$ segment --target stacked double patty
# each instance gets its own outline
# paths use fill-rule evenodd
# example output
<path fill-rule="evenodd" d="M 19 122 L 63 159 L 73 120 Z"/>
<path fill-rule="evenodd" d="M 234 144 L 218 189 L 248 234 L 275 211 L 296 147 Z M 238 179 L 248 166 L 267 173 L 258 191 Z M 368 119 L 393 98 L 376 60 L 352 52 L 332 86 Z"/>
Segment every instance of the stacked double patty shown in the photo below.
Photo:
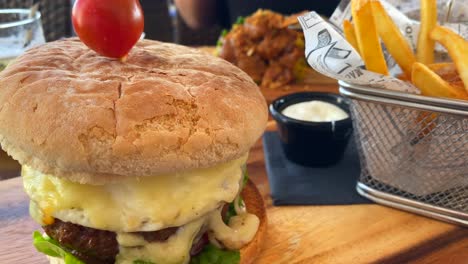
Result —
<path fill-rule="evenodd" d="M 85 262 L 89 264 L 110 264 L 115 263 L 115 258 L 119 251 L 119 247 L 115 232 L 108 231 L 90 228 L 68 222 L 64 222 L 56 218 L 54 223 L 43 227 L 46 233 L 52 238 L 68 249 L 72 254 Z M 150 232 L 139 232 L 135 234 L 142 236 L 147 242 L 164 242 L 177 231 L 178 227 L 171 227 L 162 230 Z M 207 234 L 203 234 L 193 245 L 190 252 L 191 256 L 195 256 L 202 250 L 204 245 L 208 243 Z"/>
<path fill-rule="evenodd" d="M 108 231 L 91 228 L 86 227 L 68 222 L 64 222 L 56 218 L 53 224 L 43 226 L 45 233 L 65 247 L 75 256 L 89 264 L 110 264 L 115 263 L 115 258 L 119 251 L 119 247 L 115 232 Z M 163 242 L 176 233 L 179 227 L 171 227 L 160 230 L 149 232 L 137 232 L 134 234 L 142 236 L 147 242 Z M 203 232 L 196 237 L 190 252 L 191 257 L 199 254 L 205 245 L 209 243 L 208 232 Z M 225 221 L 229 205 L 225 204 L 222 211 Z"/>

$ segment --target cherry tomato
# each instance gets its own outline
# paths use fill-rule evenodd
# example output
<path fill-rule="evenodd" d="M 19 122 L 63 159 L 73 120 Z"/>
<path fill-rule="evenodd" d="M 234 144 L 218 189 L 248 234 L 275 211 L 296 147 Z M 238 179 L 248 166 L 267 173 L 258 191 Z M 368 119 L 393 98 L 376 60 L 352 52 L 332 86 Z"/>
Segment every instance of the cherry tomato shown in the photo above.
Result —
<path fill-rule="evenodd" d="M 77 0 L 74 5 L 72 12 L 72 20 L 75 31 L 83 43 L 93 50 L 102 55 L 113 58 L 121 58 L 126 56 L 139 39 L 143 31 L 144 23 L 143 11 L 138 0 Z"/>

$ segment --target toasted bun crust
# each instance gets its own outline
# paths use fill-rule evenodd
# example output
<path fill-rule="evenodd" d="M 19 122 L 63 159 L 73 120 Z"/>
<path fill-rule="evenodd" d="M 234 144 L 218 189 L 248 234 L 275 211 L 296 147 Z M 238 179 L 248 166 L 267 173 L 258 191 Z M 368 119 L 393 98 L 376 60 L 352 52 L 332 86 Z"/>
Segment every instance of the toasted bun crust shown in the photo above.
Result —
<path fill-rule="evenodd" d="M 267 121 L 266 103 L 257 86 L 245 73 L 228 62 L 197 50 L 177 45 L 147 40 L 140 41 L 132 50 L 125 62 L 102 57 L 89 49 L 77 39 L 73 38 L 49 43 L 30 50 L 18 58 L 0 74 L 0 141 L 3 148 L 15 159 L 45 173 L 49 173 L 83 183 L 108 182 L 123 176 L 148 176 L 210 166 L 240 157 L 250 148 L 263 132 Z"/>
<path fill-rule="evenodd" d="M 249 264 L 253 263 L 260 252 L 266 235 L 268 222 L 266 214 L 266 210 L 264 204 L 263 199 L 259 191 L 253 182 L 249 180 L 245 186 L 242 191 L 242 197 L 249 213 L 253 213 L 259 218 L 260 222 L 258 230 L 255 236 L 251 242 L 241 249 L 241 264 Z"/>

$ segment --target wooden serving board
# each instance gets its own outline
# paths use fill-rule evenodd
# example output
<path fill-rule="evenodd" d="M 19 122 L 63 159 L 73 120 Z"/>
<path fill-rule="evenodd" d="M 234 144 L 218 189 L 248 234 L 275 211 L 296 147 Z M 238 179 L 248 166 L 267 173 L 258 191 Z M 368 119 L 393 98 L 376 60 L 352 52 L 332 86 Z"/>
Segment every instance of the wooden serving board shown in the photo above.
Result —
<path fill-rule="evenodd" d="M 266 175 L 263 148 L 260 141 L 251 151 L 248 165 L 249 175 L 259 188 L 266 202 L 269 224 L 267 236 L 263 251 L 256 263 L 264 264 L 275 263 L 351 263 L 423 263 L 464 264 L 468 263 L 468 228 L 464 228 L 375 204 L 336 206 L 273 206 L 269 191 L 269 187 Z M 273 121 L 270 121 L 266 130 L 274 130 L 276 127 Z"/>
<path fill-rule="evenodd" d="M 280 263 L 449 263 L 461 264 L 468 263 L 468 229 L 418 216 L 378 205 L 322 206 L 288 206 L 276 207 L 272 205 L 264 163 L 263 149 L 260 140 L 252 149 L 248 164 L 250 177 L 258 186 L 266 202 L 268 219 L 268 231 L 262 252 L 255 263 L 263 264 Z M 48 263 L 43 255 L 36 252 L 32 245 L 32 232 L 40 227 L 28 216 L 28 198 L 24 192 L 20 177 L 0 182 L 0 263 L 31 263 L 44 264 Z M 270 121 L 268 129 L 274 129 L 274 124 Z"/>

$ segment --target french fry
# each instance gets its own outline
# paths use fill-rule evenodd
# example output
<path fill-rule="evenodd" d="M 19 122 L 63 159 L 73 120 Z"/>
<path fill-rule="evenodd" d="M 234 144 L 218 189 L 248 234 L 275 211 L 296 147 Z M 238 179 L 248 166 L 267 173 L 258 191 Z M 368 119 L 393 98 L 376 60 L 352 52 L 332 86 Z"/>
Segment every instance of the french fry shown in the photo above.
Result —
<path fill-rule="evenodd" d="M 435 41 L 430 38 L 430 34 L 433 29 L 437 26 L 437 0 L 420 0 L 420 29 L 418 37 L 417 48 L 417 56 L 416 54 L 417 61 L 426 64 L 430 64 L 434 62 L 434 53 Z"/>
<path fill-rule="evenodd" d="M 426 65 L 444 80 L 446 81 L 455 89 L 461 94 L 466 94 L 468 98 L 468 93 L 465 89 L 464 85 L 457 71 L 455 64 L 452 62 L 444 62 L 442 63 L 437 63 Z"/>
<path fill-rule="evenodd" d="M 465 89 L 468 93 L 468 42 L 460 36 L 451 30 L 440 26 L 436 26 L 431 32 L 430 37 L 434 40 L 440 43 L 447 49 L 450 56 L 454 62 L 456 66 L 459 75 L 464 84 Z"/>
<path fill-rule="evenodd" d="M 462 99 L 468 99 L 468 95 L 465 91 L 457 89 L 453 87 L 446 81 L 434 72 L 427 66 L 421 63 L 418 62 L 414 63 L 411 76 L 412 76 L 412 83 L 421 90 L 422 94 L 427 96 L 442 97 Z"/>
<path fill-rule="evenodd" d="M 385 75 L 389 74 L 382 50 L 374 21 L 374 17 L 372 13 L 371 0 L 352 0 L 351 4 L 351 8 L 355 29 L 357 42 L 361 56 L 364 61 L 367 70 Z"/>
<path fill-rule="evenodd" d="M 411 76 L 412 65 L 416 60 L 415 56 L 408 42 L 407 42 L 397 26 L 395 25 L 393 21 L 387 13 L 381 3 L 377 1 L 371 2 L 373 14 L 379 20 L 375 23 L 378 34 L 384 43 L 388 51 L 392 56 L 404 72 L 406 76 Z"/>
<path fill-rule="evenodd" d="M 447 69 L 449 71 L 456 71 L 456 69 L 453 63 L 454 62 L 442 62 L 438 63 L 426 64 L 432 71 L 437 72 L 441 70 Z"/>
<path fill-rule="evenodd" d="M 460 86 L 464 91 L 464 86 L 457 71 L 455 64 L 452 62 L 443 62 L 439 63 L 435 63 L 427 65 L 425 65 L 444 80 L 451 84 L 453 86 Z"/>
<path fill-rule="evenodd" d="M 360 53 L 357 41 L 356 36 L 355 30 L 353 24 L 348 20 L 344 20 L 343 22 L 343 26 L 344 34 L 346 39 L 353 47 L 358 53 Z"/>

